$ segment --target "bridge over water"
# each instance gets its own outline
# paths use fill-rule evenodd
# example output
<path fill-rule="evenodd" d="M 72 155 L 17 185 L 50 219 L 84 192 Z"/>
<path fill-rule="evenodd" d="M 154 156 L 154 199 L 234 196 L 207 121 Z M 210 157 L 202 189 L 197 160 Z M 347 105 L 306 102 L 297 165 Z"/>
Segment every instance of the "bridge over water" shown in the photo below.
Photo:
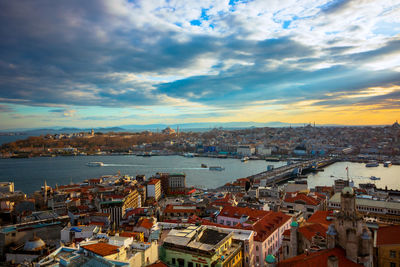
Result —
<path fill-rule="evenodd" d="M 306 174 L 317 170 L 327 166 L 334 163 L 339 160 L 335 158 L 320 158 L 303 161 L 290 164 L 283 166 L 267 171 L 247 177 L 253 183 L 256 181 L 260 181 L 260 186 L 272 186 L 270 185 L 281 183 L 285 181 L 298 176 L 302 174 Z"/>

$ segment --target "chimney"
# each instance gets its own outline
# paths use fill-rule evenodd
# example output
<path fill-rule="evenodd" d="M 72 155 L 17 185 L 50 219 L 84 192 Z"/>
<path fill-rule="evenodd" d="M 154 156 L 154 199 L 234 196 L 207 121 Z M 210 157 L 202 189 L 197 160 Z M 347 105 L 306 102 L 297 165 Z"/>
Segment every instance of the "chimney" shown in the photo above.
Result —
<path fill-rule="evenodd" d="M 339 263 L 338 258 L 334 255 L 332 255 L 328 257 L 327 263 L 327 267 L 339 267 Z"/>

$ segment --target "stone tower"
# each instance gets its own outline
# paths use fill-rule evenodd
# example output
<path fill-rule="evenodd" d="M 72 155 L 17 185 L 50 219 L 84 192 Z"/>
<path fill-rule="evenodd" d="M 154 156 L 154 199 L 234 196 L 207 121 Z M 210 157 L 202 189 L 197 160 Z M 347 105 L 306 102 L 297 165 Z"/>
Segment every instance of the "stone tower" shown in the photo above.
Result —
<path fill-rule="evenodd" d="M 297 222 L 295 221 L 294 220 L 291 224 L 290 239 L 290 247 L 289 249 L 290 253 L 290 257 L 294 257 L 297 256 L 298 252 L 298 228 L 299 226 Z"/>
<path fill-rule="evenodd" d="M 355 203 L 356 199 L 354 191 L 351 187 L 346 187 L 342 190 L 341 197 L 341 210 L 337 215 L 333 224 L 330 225 L 327 232 L 327 247 L 332 248 L 336 246 L 342 247 L 346 252 L 346 257 L 351 261 L 362 264 L 365 266 L 372 266 L 372 245 L 371 234 L 364 221 L 362 216 L 357 212 Z"/>

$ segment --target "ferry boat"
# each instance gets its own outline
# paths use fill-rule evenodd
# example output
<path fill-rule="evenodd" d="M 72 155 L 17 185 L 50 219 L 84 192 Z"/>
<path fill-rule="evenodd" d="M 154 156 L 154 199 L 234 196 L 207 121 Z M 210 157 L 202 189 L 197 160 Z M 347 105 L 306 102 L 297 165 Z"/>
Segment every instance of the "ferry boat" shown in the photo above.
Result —
<path fill-rule="evenodd" d="M 388 167 L 392 166 L 392 162 L 391 161 L 387 161 L 385 162 L 384 163 L 384 167 Z"/>
<path fill-rule="evenodd" d="M 221 171 L 225 170 L 225 168 L 220 166 L 211 166 L 210 165 L 209 170 L 214 171 Z"/>
<path fill-rule="evenodd" d="M 371 175 L 370 180 L 380 180 L 381 178 L 380 177 L 372 176 Z"/>
<path fill-rule="evenodd" d="M 90 167 L 100 167 L 104 166 L 104 163 L 102 162 L 88 162 L 86 165 Z"/>
<path fill-rule="evenodd" d="M 241 157 L 241 162 L 247 162 L 249 159 L 250 158 L 246 156 L 242 158 Z"/>
<path fill-rule="evenodd" d="M 376 161 L 371 161 L 369 162 L 364 166 L 369 167 L 378 167 L 379 165 L 380 164 Z"/>

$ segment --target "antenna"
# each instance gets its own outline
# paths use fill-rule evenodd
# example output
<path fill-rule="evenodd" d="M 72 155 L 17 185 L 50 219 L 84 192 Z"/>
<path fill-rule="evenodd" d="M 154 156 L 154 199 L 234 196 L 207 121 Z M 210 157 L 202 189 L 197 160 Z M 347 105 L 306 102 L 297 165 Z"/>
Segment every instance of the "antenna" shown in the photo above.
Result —
<path fill-rule="evenodd" d="M 346 168 L 347 175 L 347 179 L 349 182 L 349 174 L 348 165 Z"/>

